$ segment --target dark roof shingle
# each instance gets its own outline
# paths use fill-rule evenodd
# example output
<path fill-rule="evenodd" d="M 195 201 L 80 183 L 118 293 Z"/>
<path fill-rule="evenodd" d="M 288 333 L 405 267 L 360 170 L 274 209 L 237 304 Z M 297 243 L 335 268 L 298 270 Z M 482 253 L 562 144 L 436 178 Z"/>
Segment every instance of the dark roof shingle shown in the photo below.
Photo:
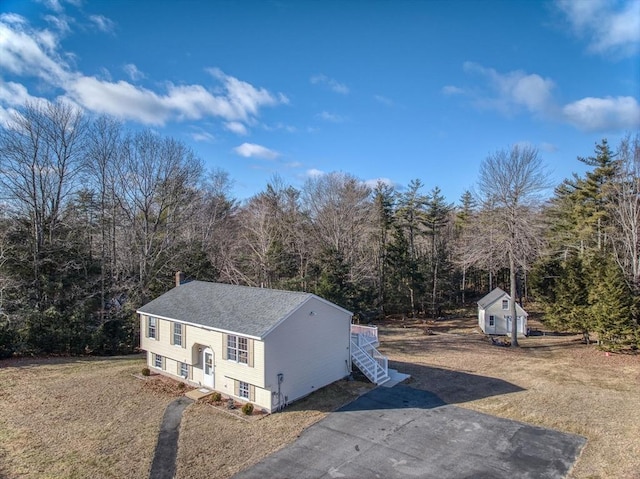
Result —
<path fill-rule="evenodd" d="M 216 329 L 262 338 L 283 319 L 313 296 L 309 293 L 268 289 L 199 281 L 193 281 L 176 287 L 141 307 L 137 312 L 149 315 L 162 317 L 210 327 Z"/>

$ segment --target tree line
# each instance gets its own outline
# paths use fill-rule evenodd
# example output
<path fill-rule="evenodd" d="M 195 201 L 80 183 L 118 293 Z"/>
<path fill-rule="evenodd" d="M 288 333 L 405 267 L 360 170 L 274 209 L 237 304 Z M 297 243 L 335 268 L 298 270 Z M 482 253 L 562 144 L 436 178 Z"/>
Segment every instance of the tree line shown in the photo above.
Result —
<path fill-rule="evenodd" d="M 537 149 L 517 146 L 495 152 L 483 161 L 475 192 L 466 191 L 456 205 L 447 201 L 437 186 L 427 191 L 419 178 L 400 189 L 380 182 L 373 189 L 348 173 L 333 173 L 309 179 L 298 189 L 274 175 L 262 191 L 242 202 L 231 195 L 233 181 L 223 169 L 206 170 L 201 159 L 182 142 L 147 130 L 129 130 L 110 117 L 91 118 L 67 103 L 32 103 L 13 113 L 9 122 L 0 130 L 0 357 L 17 353 L 110 354 L 132 351 L 137 345 L 136 307 L 171 288 L 175 271 L 185 271 L 187 278 L 313 292 L 354 312 L 365 321 L 392 314 L 435 318 L 500 286 L 519 297 L 533 295 L 543 303 L 551 327 L 583 332 L 587 341 L 594 332 L 607 349 L 637 347 L 639 336 L 637 319 L 640 282 L 640 140 L 629 136 L 613 151 L 604 139 L 591 158 L 579 159 L 592 169 L 565 181 L 549 195 L 547 177 Z"/>

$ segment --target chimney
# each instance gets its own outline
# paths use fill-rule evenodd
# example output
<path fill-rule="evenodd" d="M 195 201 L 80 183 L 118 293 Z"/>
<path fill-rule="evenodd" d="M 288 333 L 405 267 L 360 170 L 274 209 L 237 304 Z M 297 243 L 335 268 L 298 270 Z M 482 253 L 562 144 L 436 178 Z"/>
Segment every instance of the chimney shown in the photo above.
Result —
<path fill-rule="evenodd" d="M 177 287 L 181 285 L 184 281 L 184 273 L 181 271 L 177 271 L 175 275 L 175 286 Z"/>

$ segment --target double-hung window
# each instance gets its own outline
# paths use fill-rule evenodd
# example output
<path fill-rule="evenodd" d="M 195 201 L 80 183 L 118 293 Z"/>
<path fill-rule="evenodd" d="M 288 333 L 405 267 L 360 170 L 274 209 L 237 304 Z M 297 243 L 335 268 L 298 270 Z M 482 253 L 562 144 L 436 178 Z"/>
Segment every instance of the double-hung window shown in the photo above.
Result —
<path fill-rule="evenodd" d="M 227 335 L 227 359 L 230 360 L 240 362 L 238 363 L 248 364 L 249 353 L 248 346 L 248 338 L 240 337 L 232 335 Z"/>
<path fill-rule="evenodd" d="M 154 367 L 160 369 L 162 369 L 162 356 L 157 354 L 155 354 L 154 359 Z"/>
<path fill-rule="evenodd" d="M 148 320 L 147 337 L 153 339 L 157 339 L 157 318 L 150 316 L 149 315 Z"/>
<path fill-rule="evenodd" d="M 508 310 L 509 308 L 509 301 L 507 299 L 503 299 L 502 302 L 502 309 L 504 310 Z"/>
<path fill-rule="evenodd" d="M 491 327 L 495 326 L 495 317 L 494 315 L 490 315 L 489 318 L 489 326 Z"/>
<path fill-rule="evenodd" d="M 188 368 L 188 364 L 183 362 L 179 362 L 179 375 L 184 378 L 188 378 L 188 374 L 189 372 Z"/>
<path fill-rule="evenodd" d="M 238 386 L 238 396 L 242 398 L 249 399 L 250 399 L 250 386 L 247 382 L 239 381 Z"/>
<path fill-rule="evenodd" d="M 174 321 L 173 326 L 173 344 L 177 346 L 183 346 L 183 324 Z"/>

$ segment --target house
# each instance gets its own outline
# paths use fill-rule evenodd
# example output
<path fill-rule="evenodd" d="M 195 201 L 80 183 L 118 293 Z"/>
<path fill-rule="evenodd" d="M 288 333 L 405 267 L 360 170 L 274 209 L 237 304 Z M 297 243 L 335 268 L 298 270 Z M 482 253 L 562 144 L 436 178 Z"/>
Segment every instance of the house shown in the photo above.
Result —
<path fill-rule="evenodd" d="M 350 374 L 352 365 L 351 348 L 358 349 L 358 361 L 369 366 L 380 382 L 385 378 L 372 363 L 386 365 L 386 358 L 373 357 L 377 338 L 377 329 L 364 327 L 354 333 L 351 329 L 352 313 L 313 294 L 198 281 L 182 284 L 177 274 L 176 287 L 140 308 L 141 348 L 147 352 L 147 363 L 151 369 L 184 381 L 192 385 L 218 391 L 241 401 L 247 401 L 268 412 L 278 410 L 289 403 Z"/>
<path fill-rule="evenodd" d="M 485 334 L 500 335 L 507 335 L 511 334 L 512 321 L 511 310 L 511 296 L 500 288 L 496 288 L 478 301 L 478 325 Z M 517 325 L 517 334 L 522 335 L 527 335 L 527 313 L 516 301 Z"/>

